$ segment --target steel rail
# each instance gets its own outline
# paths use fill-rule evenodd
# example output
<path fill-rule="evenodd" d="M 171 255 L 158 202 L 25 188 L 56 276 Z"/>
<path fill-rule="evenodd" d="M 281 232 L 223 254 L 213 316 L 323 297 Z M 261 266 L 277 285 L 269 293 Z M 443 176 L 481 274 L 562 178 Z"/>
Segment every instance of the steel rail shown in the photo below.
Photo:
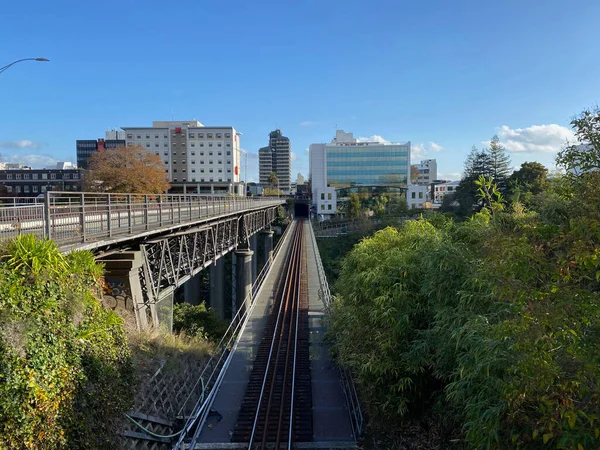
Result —
<path fill-rule="evenodd" d="M 248 445 L 248 449 L 252 449 L 261 419 L 261 409 L 270 374 L 269 394 L 267 399 L 267 409 L 265 413 L 262 440 L 259 448 L 264 449 L 266 445 L 271 406 L 273 399 L 282 341 L 285 330 L 285 323 L 288 318 L 291 326 L 293 315 L 289 314 L 291 299 L 298 290 L 300 267 L 300 262 L 302 238 L 302 226 L 297 223 L 289 259 L 285 271 L 285 282 L 280 301 L 265 371 L 261 385 L 261 389 Z M 279 440 L 281 432 L 282 422 L 280 413 L 280 419 L 277 426 L 277 439 Z M 272 363 L 274 351 L 276 353 L 274 365 Z M 284 397 L 284 387 L 282 387 L 282 402 Z M 285 374 L 288 367 L 284 367 Z M 286 365 L 289 360 L 286 356 Z M 289 335 L 292 330 L 288 330 Z"/>

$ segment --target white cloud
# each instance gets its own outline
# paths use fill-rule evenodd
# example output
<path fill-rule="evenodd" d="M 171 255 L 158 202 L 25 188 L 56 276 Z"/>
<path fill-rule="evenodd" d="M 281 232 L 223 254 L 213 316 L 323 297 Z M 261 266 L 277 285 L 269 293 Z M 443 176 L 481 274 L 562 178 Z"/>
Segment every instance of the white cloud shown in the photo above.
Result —
<path fill-rule="evenodd" d="M 59 160 L 48 156 L 40 155 L 26 154 L 22 155 L 21 154 L 17 155 L 2 155 L 2 162 L 22 163 L 33 168 L 47 168 L 54 167 Z"/>
<path fill-rule="evenodd" d="M 299 126 L 313 126 L 318 124 L 320 122 L 314 121 L 312 121 L 308 120 L 310 121 L 304 121 L 300 122 Z"/>
<path fill-rule="evenodd" d="M 310 153 L 309 147 L 308 146 L 305 150 L 305 151 L 307 154 Z"/>
<path fill-rule="evenodd" d="M 294 152 L 290 152 L 290 160 L 292 161 L 296 161 L 297 159 L 297 154 Z"/>
<path fill-rule="evenodd" d="M 441 151 L 444 147 L 434 142 L 430 141 L 429 144 L 430 148 L 435 152 L 437 152 Z"/>
<path fill-rule="evenodd" d="M 438 173 L 438 178 L 444 180 L 448 180 L 457 181 L 461 179 L 463 175 L 459 172 L 441 172 L 443 173 Z"/>
<path fill-rule="evenodd" d="M 358 137 L 356 140 L 359 142 L 372 142 L 387 143 L 391 142 L 378 135 L 374 135 L 370 137 Z"/>
<path fill-rule="evenodd" d="M 573 133 L 569 128 L 555 124 L 550 124 L 546 125 L 534 125 L 527 128 L 522 128 L 512 129 L 505 125 L 500 128 L 497 133 L 501 144 L 505 147 L 508 152 L 523 153 L 533 153 L 537 152 L 554 153 L 561 149 L 567 141 L 576 142 L 576 139 Z M 489 141 L 484 141 L 484 145 L 489 145 Z"/>
<path fill-rule="evenodd" d="M 432 152 L 438 152 L 444 149 L 444 147 L 432 141 L 427 144 L 421 143 L 416 143 L 411 145 L 411 163 L 414 164 L 418 162 L 418 160 L 425 158 Z"/>
<path fill-rule="evenodd" d="M 29 140 L 19 140 L 15 141 L 0 141 L 0 148 L 13 149 L 38 148 L 42 146 L 41 143 Z"/>

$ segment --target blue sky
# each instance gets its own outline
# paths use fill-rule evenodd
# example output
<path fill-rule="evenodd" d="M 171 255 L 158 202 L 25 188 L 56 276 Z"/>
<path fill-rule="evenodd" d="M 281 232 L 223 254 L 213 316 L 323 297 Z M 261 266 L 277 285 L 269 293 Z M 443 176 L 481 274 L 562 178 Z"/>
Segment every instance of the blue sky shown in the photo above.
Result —
<path fill-rule="evenodd" d="M 337 127 L 363 137 L 413 143 L 413 163 L 421 157 L 437 158 L 440 177 L 458 178 L 467 152 L 497 133 L 511 153 L 514 167 L 527 160 L 552 165 L 555 152 L 571 134 L 568 124 L 572 116 L 600 101 L 600 50 L 597 32 L 600 4 L 597 0 L 410 1 L 301 0 L 291 1 L 112 1 L 23 1 L 4 1 L 2 8 L 0 66 L 19 58 L 41 56 L 51 59 L 49 63 L 23 62 L 0 74 L 0 152 L 5 160 L 21 160 L 40 167 L 54 160 L 75 160 L 75 140 L 103 137 L 106 129 L 123 126 L 150 126 L 152 120 L 198 120 L 207 125 L 231 125 L 243 133 L 241 146 L 252 153 L 267 143 L 269 130 L 279 127 L 291 140 L 294 154 L 293 173 L 309 174 L 307 148 L 313 142 L 330 142 Z M 256 178 L 257 160 L 249 158 L 248 178 Z"/>

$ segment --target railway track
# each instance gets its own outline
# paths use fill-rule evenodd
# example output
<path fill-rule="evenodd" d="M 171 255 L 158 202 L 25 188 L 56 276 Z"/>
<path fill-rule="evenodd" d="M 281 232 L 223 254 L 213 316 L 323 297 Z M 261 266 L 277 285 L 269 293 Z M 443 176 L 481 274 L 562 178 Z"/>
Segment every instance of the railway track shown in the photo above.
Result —
<path fill-rule="evenodd" d="M 305 253 L 303 243 L 303 221 L 296 221 L 292 244 L 276 290 L 272 310 L 259 347 L 233 436 L 231 441 L 247 443 L 249 449 L 265 449 L 267 445 L 278 449 L 282 447 L 291 449 L 294 442 L 307 442 L 312 440 L 312 400 L 308 337 L 308 303 Z"/>

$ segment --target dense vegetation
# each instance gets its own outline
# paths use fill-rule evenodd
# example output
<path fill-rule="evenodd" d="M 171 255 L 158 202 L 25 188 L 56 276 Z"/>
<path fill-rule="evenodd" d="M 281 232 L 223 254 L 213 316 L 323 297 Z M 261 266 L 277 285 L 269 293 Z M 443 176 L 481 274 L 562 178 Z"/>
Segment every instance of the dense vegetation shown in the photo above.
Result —
<path fill-rule="evenodd" d="M 182 303 L 174 305 L 173 316 L 173 330 L 176 334 L 185 333 L 185 335 L 215 342 L 217 342 L 222 338 L 228 327 L 228 322 L 218 317 L 213 308 L 207 308 L 206 303 L 203 302 L 198 305 L 193 305 L 186 303 Z"/>
<path fill-rule="evenodd" d="M 426 415 L 460 431 L 466 448 L 564 448 L 575 449 L 600 448 L 600 242 L 600 172 L 594 171 L 547 180 L 537 166 L 528 166 L 516 177 L 520 195 L 511 196 L 511 178 L 502 172 L 503 186 L 498 186 L 490 176 L 468 181 L 477 188 L 476 200 L 481 209 L 468 220 L 458 223 L 438 213 L 379 232 L 358 244 L 344 260 L 336 287 L 338 294 L 333 306 L 331 329 L 336 357 L 353 370 L 372 419 L 392 428 L 404 419 Z M 582 157 L 582 148 L 569 147 L 560 156 L 566 165 L 598 160 L 595 155 Z M 517 199 L 526 190 L 528 198 L 527 207 Z M 590 138 L 592 153 L 600 150 Z M 600 113 L 590 116 L 600 124 Z M 530 178 L 527 172 L 539 174 Z"/>
<path fill-rule="evenodd" d="M 109 449 L 116 448 L 116 431 L 123 413 L 131 405 L 135 379 L 121 319 L 114 313 L 103 308 L 97 298 L 102 271 L 89 252 L 73 252 L 63 256 L 53 242 L 37 240 L 32 234 L 4 243 L 0 249 L 0 447 L 12 449 Z"/>

